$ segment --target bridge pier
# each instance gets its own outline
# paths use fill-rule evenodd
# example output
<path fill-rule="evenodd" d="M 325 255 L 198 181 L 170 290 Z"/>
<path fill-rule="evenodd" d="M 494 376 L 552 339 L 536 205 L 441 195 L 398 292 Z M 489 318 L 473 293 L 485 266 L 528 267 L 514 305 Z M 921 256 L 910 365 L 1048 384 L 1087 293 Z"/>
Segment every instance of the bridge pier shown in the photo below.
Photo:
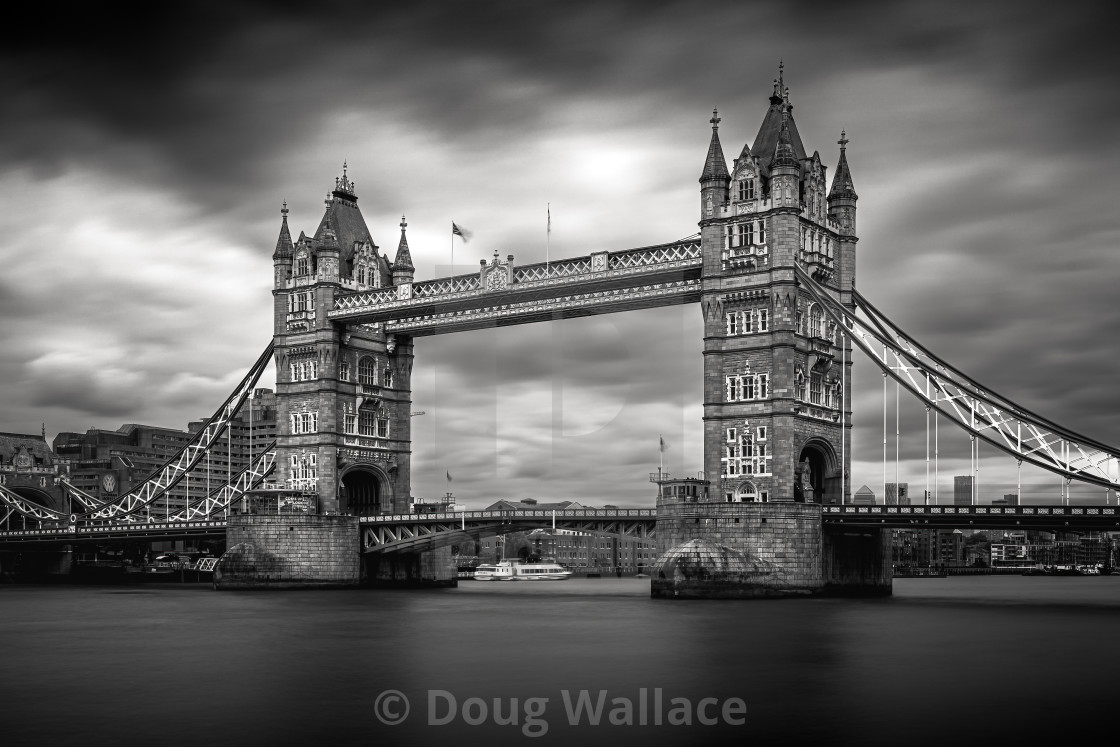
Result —
<path fill-rule="evenodd" d="M 457 569 L 452 558 L 451 547 L 445 547 L 419 553 L 363 554 L 361 576 L 363 586 L 378 587 L 457 587 Z"/>
<path fill-rule="evenodd" d="M 218 561 L 214 575 L 215 589 L 296 588 L 332 588 L 357 586 L 360 579 L 360 551 L 358 518 L 346 516 L 306 514 L 260 515 L 231 515 L 227 528 L 227 550 Z"/>
<path fill-rule="evenodd" d="M 872 528 L 825 530 L 822 523 L 822 509 L 819 504 L 786 502 L 758 503 L 685 502 L 660 504 L 656 530 L 661 552 L 650 581 L 652 598 L 766 598 L 826 595 L 890 595 L 892 580 L 889 531 Z"/>
<path fill-rule="evenodd" d="M 893 570 L 891 552 L 891 529 L 832 527 L 823 531 L 823 572 L 825 584 L 825 593 L 831 596 L 889 596 L 892 592 Z"/>

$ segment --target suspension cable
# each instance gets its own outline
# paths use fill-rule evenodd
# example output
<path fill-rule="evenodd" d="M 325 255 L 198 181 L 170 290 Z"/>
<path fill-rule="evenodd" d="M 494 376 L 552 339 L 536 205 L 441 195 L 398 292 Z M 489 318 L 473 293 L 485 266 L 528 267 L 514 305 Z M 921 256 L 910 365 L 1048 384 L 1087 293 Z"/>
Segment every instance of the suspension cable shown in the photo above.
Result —
<path fill-rule="evenodd" d="M 886 503 L 887 467 L 888 462 L 887 457 L 887 375 L 883 372 L 883 406 L 882 457 L 882 476 L 884 503 Z M 887 353 L 884 345 L 884 363 L 887 358 Z"/>
<path fill-rule="evenodd" d="M 847 492 L 848 466 L 846 447 L 847 425 L 848 419 L 847 414 L 848 402 L 847 379 L 846 375 L 847 369 L 847 348 L 848 342 L 847 335 L 841 331 L 842 364 L 842 385 L 840 414 L 841 418 L 841 449 L 842 453 L 841 466 L 841 489 L 840 504 L 845 504 Z M 840 325 L 841 330 L 843 330 L 843 325 Z"/>
<path fill-rule="evenodd" d="M 901 501 L 899 477 L 899 460 L 900 438 L 899 415 L 899 398 L 900 386 L 896 380 L 895 393 L 895 461 L 894 468 L 895 490 L 895 501 L 896 505 L 900 505 Z"/>

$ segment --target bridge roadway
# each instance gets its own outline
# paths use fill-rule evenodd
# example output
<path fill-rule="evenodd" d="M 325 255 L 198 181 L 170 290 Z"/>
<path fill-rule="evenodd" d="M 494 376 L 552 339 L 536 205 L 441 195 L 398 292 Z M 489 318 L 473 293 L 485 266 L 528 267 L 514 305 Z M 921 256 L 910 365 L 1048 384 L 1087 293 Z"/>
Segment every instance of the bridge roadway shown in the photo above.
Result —
<path fill-rule="evenodd" d="M 452 542 L 457 537 L 546 528 L 605 533 L 642 539 L 655 537 L 656 509 L 579 509 L 558 511 L 467 511 L 425 514 L 402 514 L 359 517 L 363 552 L 390 552 L 417 551 Z M 934 528 L 990 529 L 1013 528 L 1058 531 L 1120 531 L 1120 506 L 1082 506 L 896 506 L 892 505 L 824 505 L 822 519 L 826 526 L 872 527 L 905 529 Z M 184 522 L 78 523 L 66 526 L 0 531 L 0 549 L 14 549 L 21 546 L 51 544 L 92 543 L 126 539 L 164 540 L 223 536 L 227 527 L 224 518 Z"/>

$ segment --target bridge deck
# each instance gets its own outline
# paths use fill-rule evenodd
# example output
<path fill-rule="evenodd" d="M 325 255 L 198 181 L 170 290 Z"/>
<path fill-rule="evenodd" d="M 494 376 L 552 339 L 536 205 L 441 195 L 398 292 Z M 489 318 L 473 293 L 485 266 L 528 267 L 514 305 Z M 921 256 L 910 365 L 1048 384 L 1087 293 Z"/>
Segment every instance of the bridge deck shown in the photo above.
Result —
<path fill-rule="evenodd" d="M 554 525 L 558 528 L 653 537 L 657 518 L 657 509 L 579 509 L 575 510 L 462 511 L 424 514 L 397 514 L 360 517 L 364 548 L 371 550 L 383 544 L 399 551 L 428 543 L 434 534 L 460 532 L 515 531 L 517 527 L 536 528 Z M 827 526 L 843 526 L 911 529 L 930 528 L 970 528 L 974 529 L 1025 528 L 1065 531 L 1120 531 L 1120 506 L 929 506 L 831 505 L 822 507 L 822 522 Z M 54 543 L 91 542 L 133 538 L 150 540 L 222 535 L 227 527 L 223 518 L 204 521 L 83 525 L 0 531 L 0 546 L 17 546 L 32 543 Z"/>

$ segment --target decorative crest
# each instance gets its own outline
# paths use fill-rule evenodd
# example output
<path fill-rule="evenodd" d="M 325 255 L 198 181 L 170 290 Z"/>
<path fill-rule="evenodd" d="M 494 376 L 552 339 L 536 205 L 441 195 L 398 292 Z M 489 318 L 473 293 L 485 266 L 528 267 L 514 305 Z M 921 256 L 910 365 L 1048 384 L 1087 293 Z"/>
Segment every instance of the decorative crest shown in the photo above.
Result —
<path fill-rule="evenodd" d="M 344 160 L 343 169 L 343 173 L 341 177 L 336 178 L 335 192 L 341 192 L 353 196 L 357 184 L 348 179 L 347 172 L 348 164 Z"/>
<path fill-rule="evenodd" d="M 846 137 L 846 131 L 842 129 L 841 139 L 837 141 L 841 148 L 841 152 L 845 151 L 847 145 L 849 141 Z"/>
<path fill-rule="evenodd" d="M 710 122 L 713 126 L 713 130 L 718 130 L 718 125 L 721 120 L 718 116 L 718 110 L 715 108 L 713 108 L 713 116 Z"/>

